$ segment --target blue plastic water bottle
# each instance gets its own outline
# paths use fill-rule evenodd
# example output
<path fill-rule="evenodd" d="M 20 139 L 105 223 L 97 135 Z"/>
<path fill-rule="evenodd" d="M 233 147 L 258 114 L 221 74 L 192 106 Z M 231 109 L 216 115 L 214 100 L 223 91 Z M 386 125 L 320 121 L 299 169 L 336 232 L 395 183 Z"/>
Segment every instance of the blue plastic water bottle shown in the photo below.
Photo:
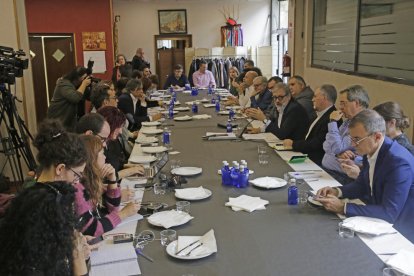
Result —
<path fill-rule="evenodd" d="M 168 114 L 170 119 L 173 119 L 174 115 L 174 104 L 170 104 L 169 108 L 169 112 Z M 172 101 L 171 101 L 172 103 L 174 102 Z"/>
<path fill-rule="evenodd" d="M 196 87 L 193 87 L 191 90 L 191 96 L 196 96 Z"/>
<path fill-rule="evenodd" d="M 213 104 L 217 103 L 216 102 L 215 98 L 213 97 L 212 96 L 211 103 Z"/>
<path fill-rule="evenodd" d="M 223 161 L 223 166 L 221 170 L 222 180 L 222 184 L 226 186 L 231 186 L 232 184 L 232 182 L 230 176 L 230 170 L 229 165 L 227 161 Z"/>
<path fill-rule="evenodd" d="M 174 89 L 171 85 L 169 88 L 169 92 L 172 93 L 173 93 Z"/>
<path fill-rule="evenodd" d="M 246 173 L 244 165 L 240 165 L 239 179 L 237 187 L 240 188 L 244 188 L 248 186 L 248 180 L 249 176 L 248 172 Z"/>
<path fill-rule="evenodd" d="M 231 175 L 232 183 L 233 186 L 238 187 L 239 183 L 239 175 L 240 171 L 239 168 L 239 164 L 236 164 L 233 168 L 233 169 L 230 175 Z"/>
<path fill-rule="evenodd" d="M 244 165 L 245 169 L 246 170 L 244 171 L 249 173 L 249 168 L 248 170 L 247 162 L 245 160 L 241 160 L 240 164 L 243 165 Z"/>
<path fill-rule="evenodd" d="M 290 180 L 290 185 L 288 189 L 288 205 L 298 205 L 298 189 L 296 185 L 296 178 L 295 180 L 294 178 Z"/>
<path fill-rule="evenodd" d="M 233 120 L 233 119 L 235 115 L 235 113 L 232 107 L 229 111 L 229 119 L 232 120 Z"/>
<path fill-rule="evenodd" d="M 190 84 L 186 83 L 185 86 L 185 91 L 187 91 L 191 90 L 191 88 Z"/>
<path fill-rule="evenodd" d="M 209 86 L 208 89 L 208 95 L 211 95 L 213 92 L 213 90 L 211 86 Z"/>
<path fill-rule="evenodd" d="M 221 97 L 220 94 L 217 94 L 217 101 L 220 102 L 221 101 Z"/>
<path fill-rule="evenodd" d="M 193 102 L 192 107 L 192 112 L 194 113 L 198 113 L 198 106 L 196 102 Z"/>
<path fill-rule="evenodd" d="M 229 119 L 226 126 L 226 132 L 228 133 L 232 133 L 233 132 L 233 128 L 231 122 L 231 120 Z"/>
<path fill-rule="evenodd" d="M 170 129 L 169 131 L 168 127 L 165 127 L 163 130 L 163 143 L 166 147 L 167 146 L 170 144 Z"/>
<path fill-rule="evenodd" d="M 217 100 L 215 104 L 215 111 L 218 112 L 220 111 L 220 102 Z"/>

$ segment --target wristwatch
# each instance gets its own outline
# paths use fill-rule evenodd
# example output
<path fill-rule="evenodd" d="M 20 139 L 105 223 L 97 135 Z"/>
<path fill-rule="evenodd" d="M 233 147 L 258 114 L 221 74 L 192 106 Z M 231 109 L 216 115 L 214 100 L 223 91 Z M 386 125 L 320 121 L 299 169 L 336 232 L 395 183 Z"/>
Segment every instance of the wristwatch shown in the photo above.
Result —
<path fill-rule="evenodd" d="M 270 123 L 271 120 L 270 120 L 266 118 L 266 119 L 263 120 L 263 122 L 266 126 L 269 122 Z"/>

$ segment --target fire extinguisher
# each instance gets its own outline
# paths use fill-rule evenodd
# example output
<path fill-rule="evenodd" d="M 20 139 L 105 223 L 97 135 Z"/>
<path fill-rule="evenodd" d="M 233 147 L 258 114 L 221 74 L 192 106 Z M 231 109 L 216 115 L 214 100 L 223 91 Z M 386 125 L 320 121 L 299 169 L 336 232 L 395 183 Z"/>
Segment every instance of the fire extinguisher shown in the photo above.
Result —
<path fill-rule="evenodd" d="M 290 77 L 291 75 L 291 58 L 288 54 L 288 52 L 287 50 L 283 57 L 283 71 L 282 76 L 285 77 Z"/>

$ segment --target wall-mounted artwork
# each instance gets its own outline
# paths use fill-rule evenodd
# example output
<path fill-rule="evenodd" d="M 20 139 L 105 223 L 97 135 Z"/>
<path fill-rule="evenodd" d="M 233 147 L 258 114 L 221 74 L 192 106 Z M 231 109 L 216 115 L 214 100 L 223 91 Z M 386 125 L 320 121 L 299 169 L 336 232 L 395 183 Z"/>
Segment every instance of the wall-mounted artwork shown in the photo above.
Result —
<path fill-rule="evenodd" d="M 106 45 L 105 32 L 82 32 L 82 40 L 83 50 L 85 51 L 106 50 Z"/>
<path fill-rule="evenodd" d="M 186 34 L 187 32 L 187 24 L 186 11 L 185 9 L 183 10 L 158 10 L 159 24 L 159 33 L 162 34 Z"/>

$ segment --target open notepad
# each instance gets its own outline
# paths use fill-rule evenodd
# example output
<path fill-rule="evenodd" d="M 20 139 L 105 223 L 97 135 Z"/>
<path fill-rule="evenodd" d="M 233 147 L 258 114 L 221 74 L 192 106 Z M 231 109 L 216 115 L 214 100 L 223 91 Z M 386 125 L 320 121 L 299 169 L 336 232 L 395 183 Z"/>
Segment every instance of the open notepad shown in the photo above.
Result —
<path fill-rule="evenodd" d="M 99 248 L 97 251 L 92 251 L 90 256 L 91 262 L 91 268 L 90 275 L 100 275 L 98 276 L 107 275 L 137 275 L 141 274 L 136 255 L 135 250 L 132 244 L 133 243 L 113 244 L 111 240 L 105 240 L 103 244 Z"/>

